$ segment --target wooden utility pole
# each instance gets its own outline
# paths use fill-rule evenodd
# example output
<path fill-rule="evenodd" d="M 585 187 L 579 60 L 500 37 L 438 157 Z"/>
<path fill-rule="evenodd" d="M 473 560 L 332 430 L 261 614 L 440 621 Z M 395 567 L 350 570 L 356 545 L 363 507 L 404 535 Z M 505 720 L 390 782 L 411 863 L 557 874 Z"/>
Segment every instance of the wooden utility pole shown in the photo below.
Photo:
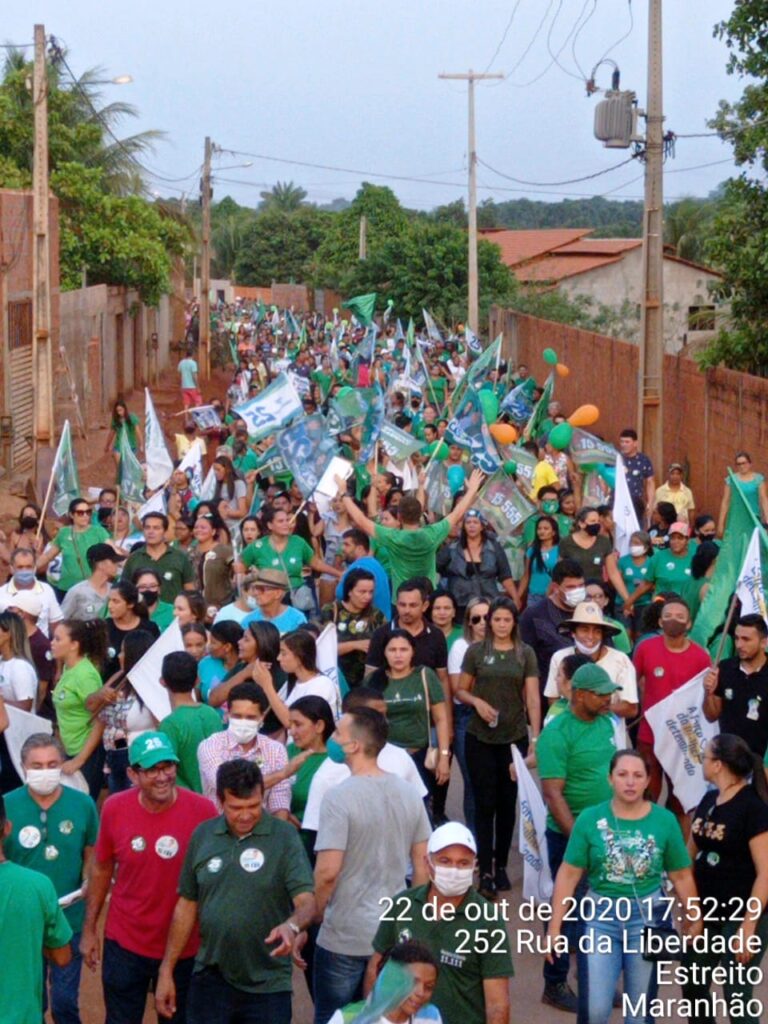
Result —
<path fill-rule="evenodd" d="M 199 375 L 201 380 L 208 380 L 210 376 L 210 215 L 211 193 L 211 165 L 212 145 L 210 137 L 206 137 L 201 187 L 202 226 L 200 280 L 199 345 Z"/>
<path fill-rule="evenodd" d="M 478 300 L 477 233 L 477 211 L 476 172 L 477 158 L 475 134 L 475 106 L 474 85 L 476 81 L 490 79 L 503 79 L 505 75 L 496 73 L 492 74 L 476 73 L 470 69 L 468 73 L 441 73 L 438 77 L 442 79 L 467 81 L 468 85 L 468 313 L 467 322 L 471 330 L 477 333 L 479 329 Z"/>
<path fill-rule="evenodd" d="M 360 216 L 359 227 L 359 259 L 364 261 L 367 257 L 367 219 L 364 214 Z"/>
<path fill-rule="evenodd" d="M 641 448 L 650 458 L 657 473 L 663 473 L 663 374 L 664 352 L 663 257 L 663 105 L 662 52 L 662 0 L 649 0 L 648 61 L 644 219 L 642 255 L 643 261 L 643 283 L 638 370 L 638 433 Z"/>
<path fill-rule="evenodd" d="M 34 64 L 32 92 L 34 116 L 33 191 L 33 308 L 32 367 L 35 399 L 34 406 L 34 483 L 40 494 L 53 465 L 55 442 L 53 402 L 49 240 L 48 134 L 47 99 L 48 94 L 45 29 L 43 25 L 35 25 L 34 30 Z"/>

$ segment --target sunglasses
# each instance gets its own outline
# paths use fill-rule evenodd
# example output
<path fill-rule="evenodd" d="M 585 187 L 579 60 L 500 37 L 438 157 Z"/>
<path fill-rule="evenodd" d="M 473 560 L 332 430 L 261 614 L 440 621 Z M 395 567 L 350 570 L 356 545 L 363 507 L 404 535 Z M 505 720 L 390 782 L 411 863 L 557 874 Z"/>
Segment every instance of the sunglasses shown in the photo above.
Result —
<path fill-rule="evenodd" d="M 90 509 L 77 509 L 72 513 L 75 515 L 89 515 L 90 513 Z"/>
<path fill-rule="evenodd" d="M 472 625 L 476 625 L 481 622 L 486 621 L 486 615 L 474 615 L 470 616 L 470 620 L 469 620 Z"/>

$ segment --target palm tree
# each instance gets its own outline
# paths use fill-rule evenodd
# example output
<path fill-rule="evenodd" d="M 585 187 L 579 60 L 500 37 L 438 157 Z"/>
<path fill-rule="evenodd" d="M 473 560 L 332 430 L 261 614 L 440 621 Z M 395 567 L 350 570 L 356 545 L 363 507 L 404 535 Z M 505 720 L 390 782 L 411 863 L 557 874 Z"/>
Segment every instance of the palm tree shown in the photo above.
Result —
<path fill-rule="evenodd" d="M 712 204 L 689 196 L 671 205 L 664 212 L 664 239 L 666 244 L 673 246 L 677 256 L 694 262 L 703 260 L 703 251 L 707 236 L 707 228 L 713 214 Z"/>
<path fill-rule="evenodd" d="M 290 213 L 302 206 L 307 196 L 306 190 L 290 181 L 285 183 L 278 181 L 271 190 L 260 192 L 262 202 L 259 209 L 267 209 Z"/>

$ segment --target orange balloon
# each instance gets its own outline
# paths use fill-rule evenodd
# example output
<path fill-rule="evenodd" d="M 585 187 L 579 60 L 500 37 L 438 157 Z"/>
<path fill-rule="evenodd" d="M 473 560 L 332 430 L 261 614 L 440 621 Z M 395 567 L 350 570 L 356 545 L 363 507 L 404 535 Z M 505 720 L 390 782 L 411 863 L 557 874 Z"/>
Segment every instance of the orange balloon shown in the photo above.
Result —
<path fill-rule="evenodd" d="M 599 419 L 600 411 L 598 407 L 590 404 L 586 404 L 579 407 L 569 416 L 567 422 L 574 427 L 587 427 L 592 425 Z"/>
<path fill-rule="evenodd" d="M 501 444 L 514 444 L 517 440 L 519 436 L 518 430 L 512 425 L 507 423 L 499 422 L 490 425 L 489 430 L 492 437 Z"/>
<path fill-rule="evenodd" d="M 559 363 L 556 366 L 556 370 L 557 374 L 561 377 L 567 377 L 570 373 L 569 367 L 563 364 Z"/>

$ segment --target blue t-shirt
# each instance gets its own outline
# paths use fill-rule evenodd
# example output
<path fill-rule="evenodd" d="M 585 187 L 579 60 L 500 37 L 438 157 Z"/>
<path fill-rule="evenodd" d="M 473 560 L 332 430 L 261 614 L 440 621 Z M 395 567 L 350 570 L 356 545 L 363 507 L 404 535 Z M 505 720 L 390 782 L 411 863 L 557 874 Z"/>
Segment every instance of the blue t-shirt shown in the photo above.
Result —
<path fill-rule="evenodd" d="M 270 619 L 266 619 L 259 608 L 249 613 L 241 622 L 241 626 L 245 630 L 251 622 L 260 622 L 265 621 L 270 622 L 277 628 L 281 635 L 292 631 L 299 628 L 307 622 L 306 616 L 299 610 L 292 607 L 286 606 L 277 617 Z"/>
<path fill-rule="evenodd" d="M 227 672 L 226 667 L 222 659 L 212 657 L 211 655 L 205 655 L 198 664 L 198 676 L 200 683 L 200 690 L 203 701 L 207 704 L 210 692 L 221 683 Z"/>
<path fill-rule="evenodd" d="M 181 387 L 184 389 L 193 389 L 197 387 L 196 380 L 196 375 L 198 371 L 197 362 L 193 359 L 188 357 L 181 360 L 178 365 L 178 370 L 181 377 Z"/>
<path fill-rule="evenodd" d="M 365 556 L 350 564 L 338 583 L 335 596 L 338 601 L 343 600 L 343 583 L 346 576 L 352 569 L 363 569 L 372 573 L 375 579 L 373 602 L 374 607 L 381 611 L 388 622 L 391 618 L 392 606 L 391 591 L 389 579 L 386 572 L 380 562 L 372 556 Z"/>
<path fill-rule="evenodd" d="M 559 547 L 556 545 L 551 548 L 540 552 L 544 570 L 539 567 L 538 560 L 534 558 L 534 547 L 529 547 L 526 554 L 530 560 L 529 595 L 545 595 L 552 580 L 551 573 L 559 557 Z"/>

